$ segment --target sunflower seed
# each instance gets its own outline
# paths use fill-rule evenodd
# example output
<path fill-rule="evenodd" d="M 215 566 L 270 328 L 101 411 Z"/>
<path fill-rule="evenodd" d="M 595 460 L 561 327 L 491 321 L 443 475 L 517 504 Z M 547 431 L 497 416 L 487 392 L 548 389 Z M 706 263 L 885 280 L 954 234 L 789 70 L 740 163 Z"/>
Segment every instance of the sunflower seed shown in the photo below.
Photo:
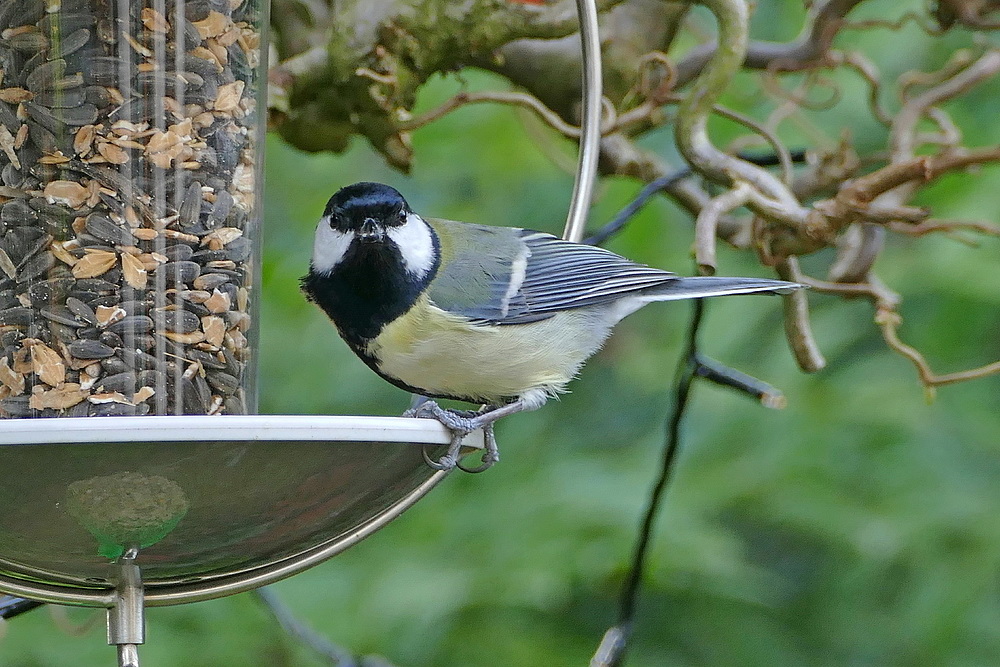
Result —
<path fill-rule="evenodd" d="M 48 320 L 55 322 L 74 328 L 81 328 L 85 326 L 73 313 L 70 309 L 65 306 L 57 305 L 46 305 L 39 308 L 39 313 Z"/>
<path fill-rule="evenodd" d="M 113 222 L 108 218 L 97 213 L 93 213 L 86 218 L 85 227 L 90 234 L 109 243 L 120 245 L 130 245 L 135 242 L 135 238 L 129 229 Z"/>
<path fill-rule="evenodd" d="M 119 335 L 129 335 L 147 333 L 153 331 L 155 327 L 153 321 L 150 317 L 143 315 L 127 316 L 115 323 L 108 326 L 107 330 L 111 331 Z"/>
<path fill-rule="evenodd" d="M 19 33 L 9 38 L 7 41 L 8 46 L 18 51 L 26 53 L 38 53 L 43 51 L 48 48 L 49 40 L 42 34 L 36 30 L 32 31 Z"/>
<path fill-rule="evenodd" d="M 32 100 L 41 105 L 52 108 L 70 108 L 82 105 L 87 101 L 86 89 L 79 87 L 70 88 L 58 90 L 47 90 L 34 95 Z"/>
<path fill-rule="evenodd" d="M 140 406 L 110 402 L 99 404 L 90 404 L 89 416 L 132 416 L 140 414 L 144 414 L 148 412 L 148 406 L 144 406 L 145 410 L 144 412 Z"/>
<path fill-rule="evenodd" d="M 29 225 L 36 221 L 38 216 L 36 212 L 30 207 L 26 201 L 20 199 L 7 202 L 0 209 L 0 220 L 15 226 L 22 226 Z"/>
<path fill-rule="evenodd" d="M 195 250 L 190 245 L 182 244 L 174 244 L 165 249 L 164 254 L 169 260 L 174 262 L 190 260 Z"/>
<path fill-rule="evenodd" d="M 56 260 L 52 253 L 48 251 L 44 251 L 35 255 L 23 263 L 17 274 L 17 283 L 23 283 L 33 280 L 45 274 L 55 266 Z"/>
<path fill-rule="evenodd" d="M 179 217 L 179 221 L 182 226 L 191 226 L 197 224 L 200 220 L 200 215 L 203 203 L 201 185 L 198 181 L 193 181 L 188 187 L 185 193 L 183 201 L 178 211 Z"/>
<path fill-rule="evenodd" d="M 62 59 L 55 59 L 43 63 L 37 67 L 26 76 L 25 80 L 25 84 L 30 91 L 37 93 L 46 90 L 50 90 L 54 82 L 64 76 L 66 67 L 66 62 Z"/>
<path fill-rule="evenodd" d="M 161 265 L 156 271 L 156 276 L 164 276 L 169 282 L 177 284 L 191 284 L 200 274 L 201 268 L 197 262 L 191 261 L 173 261 Z"/>
<path fill-rule="evenodd" d="M 90 41 L 91 34 L 90 30 L 83 28 L 79 28 L 69 33 L 60 41 L 56 43 L 57 49 L 53 55 L 60 58 L 63 58 L 76 52 L 84 46 Z M 66 26 L 61 26 L 63 30 L 71 29 Z"/>
<path fill-rule="evenodd" d="M 197 315 L 186 310 L 181 309 L 173 310 L 167 310 L 157 309 L 152 312 L 152 318 L 158 330 L 165 330 L 171 332 L 186 334 L 199 330 L 201 324 Z"/>
<path fill-rule="evenodd" d="M 29 405 L 29 397 L 25 396 L 17 396 L 0 400 L 0 410 L 10 416 L 15 417 L 25 417 L 32 414 L 33 410 Z"/>
<path fill-rule="evenodd" d="M 93 325 L 98 323 L 97 317 L 93 308 L 79 299 L 74 297 L 67 297 L 65 303 L 67 308 L 71 311 L 73 315 L 81 321 Z"/>
<path fill-rule="evenodd" d="M 124 343 L 120 336 L 110 331 L 105 331 L 99 336 L 98 341 L 112 348 L 118 348 L 123 347 Z"/>
<path fill-rule="evenodd" d="M 119 392 L 128 396 L 133 394 L 137 386 L 137 378 L 135 373 L 130 371 L 124 372 L 106 376 L 100 380 L 96 388 L 101 391 L 114 392 Z"/>
<path fill-rule="evenodd" d="M 115 349 L 96 340 L 78 340 L 69 344 L 67 348 L 71 356 L 80 359 L 105 359 L 114 356 Z"/>
<path fill-rule="evenodd" d="M 26 307 L 12 307 L 4 310 L 0 310 L 0 325 L 22 326 L 26 326 L 31 322 L 33 314 L 32 310 Z"/>

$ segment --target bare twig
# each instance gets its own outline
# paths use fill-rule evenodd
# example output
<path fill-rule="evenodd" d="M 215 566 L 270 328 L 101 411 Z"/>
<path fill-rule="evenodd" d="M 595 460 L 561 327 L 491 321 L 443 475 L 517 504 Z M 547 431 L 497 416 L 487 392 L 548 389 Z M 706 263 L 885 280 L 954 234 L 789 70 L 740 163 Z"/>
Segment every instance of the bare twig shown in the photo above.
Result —
<path fill-rule="evenodd" d="M 862 53 L 858 51 L 832 51 L 829 55 L 828 59 L 831 65 L 847 67 L 860 75 L 867 82 L 869 89 L 868 102 L 874 118 L 887 127 L 891 126 L 893 119 L 892 114 L 884 108 L 881 102 L 882 86 L 880 73 L 877 67 Z"/>
<path fill-rule="evenodd" d="M 584 239 L 583 243 L 594 245 L 601 245 L 622 230 L 627 223 L 646 203 L 653 195 L 670 187 L 682 179 L 689 177 L 691 173 L 690 169 L 685 168 L 676 171 L 672 174 L 654 180 L 642 188 L 639 194 L 610 221 L 594 233 Z"/>
<path fill-rule="evenodd" d="M 902 321 L 898 313 L 888 310 L 880 310 L 876 312 L 875 321 L 882 331 L 883 337 L 890 348 L 910 360 L 913 364 L 917 371 L 921 382 L 928 392 L 928 397 L 933 397 L 935 387 L 951 384 L 968 380 L 981 378 L 1000 373 L 1000 361 L 964 371 L 942 374 L 934 373 L 929 364 L 921 353 L 911 346 L 901 341 L 898 335 L 898 328 Z"/>
<path fill-rule="evenodd" d="M 916 70 L 905 72 L 897 78 L 898 97 L 906 104 L 912 97 L 910 89 L 919 86 L 934 86 L 954 76 L 970 65 L 974 59 L 974 53 L 969 49 L 959 49 L 951 54 L 947 62 L 937 70 L 930 72 L 925 72 Z"/>
<path fill-rule="evenodd" d="M 759 400 L 762 406 L 772 409 L 784 409 L 787 405 L 787 400 L 779 389 L 763 381 L 724 365 L 699 353 L 696 357 L 696 376 L 705 379 L 719 385 L 734 389 L 741 393 L 751 396 Z"/>
<path fill-rule="evenodd" d="M 890 222 L 888 226 L 891 231 L 917 237 L 932 233 L 943 233 L 948 234 L 960 231 L 972 231 L 993 236 L 1000 236 L 1000 226 L 993 223 L 982 221 L 950 220 L 932 219 L 923 221 L 916 224 L 911 224 L 899 222 Z"/>
<path fill-rule="evenodd" d="M 719 46 L 693 85 L 691 93 L 681 102 L 675 127 L 675 139 L 680 152 L 696 170 L 717 182 L 729 186 L 737 179 L 748 183 L 758 193 L 747 202 L 756 213 L 768 216 L 780 216 L 797 224 L 805 223 L 806 211 L 798 202 L 788 187 L 768 172 L 750 163 L 728 155 L 712 144 L 707 133 L 707 119 L 719 95 L 726 89 L 733 74 L 743 62 L 747 43 L 747 6 L 740 0 L 701 0 L 717 18 L 719 25 Z"/>
<path fill-rule="evenodd" d="M 895 310 L 901 302 L 901 297 L 872 276 L 872 282 L 860 283 L 841 283 L 821 280 L 802 274 L 799 281 L 817 292 L 833 294 L 849 297 L 864 297 L 868 299 L 875 305 L 876 309 Z"/>
<path fill-rule="evenodd" d="M 872 19 L 856 21 L 845 21 L 842 26 L 842 30 L 867 30 L 880 28 L 895 31 L 903 29 L 907 24 L 912 23 L 929 35 L 936 36 L 943 34 L 942 30 L 936 26 L 932 25 L 926 17 L 912 11 L 906 11 L 897 20 L 879 19 Z"/>
<path fill-rule="evenodd" d="M 781 70 L 791 71 L 803 69 L 817 62 L 829 50 L 834 38 L 844 25 L 844 17 L 863 0 L 828 0 L 816 3 L 800 35 L 796 40 L 786 43 L 764 42 L 751 42 L 746 50 L 742 66 L 752 69 L 766 69 L 779 62 Z M 677 66 L 677 88 L 687 86 L 704 69 L 718 47 L 718 43 L 707 43 L 692 50 Z M 720 41 L 725 44 L 727 40 L 723 37 Z"/>
<path fill-rule="evenodd" d="M 603 168 L 606 172 L 635 178 L 643 182 L 649 182 L 670 177 L 671 170 L 653 153 L 638 146 L 631 139 L 620 134 L 613 134 L 603 139 L 601 151 Z M 705 204 L 712 199 L 704 187 L 693 179 L 681 179 L 667 183 L 662 189 L 693 217 L 697 216 Z M 718 222 L 718 231 L 719 237 L 740 247 L 749 242 L 749 220 L 741 220 L 727 216 Z"/>
<path fill-rule="evenodd" d="M 699 273 L 703 275 L 714 275 L 716 270 L 716 231 L 719 218 L 723 215 L 746 204 L 751 199 L 752 189 L 750 185 L 740 182 L 731 189 L 710 200 L 702 209 L 695 222 L 695 255 Z"/>
<path fill-rule="evenodd" d="M 699 350 L 698 337 L 705 310 L 705 299 L 698 299 L 693 302 L 693 311 L 687 337 L 687 343 L 677 366 L 672 410 L 668 418 L 659 474 L 652 487 L 633 551 L 631 563 L 620 592 L 617 624 L 606 631 L 599 646 L 590 662 L 590 667 L 616 667 L 622 663 L 634 628 L 639 592 L 645 571 L 646 559 L 655 524 L 664 496 L 674 472 L 681 443 L 681 428 L 695 380 L 700 378 L 734 389 L 759 401 L 765 407 L 776 409 L 785 408 L 785 400 L 780 390 L 767 383 L 728 367 L 703 355 Z"/>
<path fill-rule="evenodd" d="M 786 336 L 800 369 L 806 372 L 816 372 L 825 367 L 826 362 L 816 342 L 811 329 L 806 291 L 799 289 L 782 297 L 785 315 L 784 319 Z M 794 282 L 801 282 L 802 276 L 796 257 L 789 257 L 776 264 L 775 268 L 782 279 Z"/>
<path fill-rule="evenodd" d="M 890 140 L 890 145 L 894 160 L 911 158 L 915 150 L 915 130 L 919 121 L 931 107 L 957 96 L 996 74 L 1000 69 L 1000 49 L 994 49 L 987 52 L 964 68 L 935 86 L 908 101 L 897 114 L 893 122 Z"/>
<path fill-rule="evenodd" d="M 0 619 L 9 619 L 32 610 L 42 605 L 43 603 L 7 595 L 0 595 Z"/>
<path fill-rule="evenodd" d="M 840 283 L 818 280 L 801 274 L 798 281 L 808 285 L 816 291 L 847 296 L 860 296 L 869 299 L 875 307 L 874 320 L 888 346 L 894 351 L 910 360 L 916 369 L 920 380 L 931 398 L 935 387 L 981 378 L 1000 373 L 1000 361 L 967 370 L 944 374 L 938 374 L 933 371 L 923 354 L 899 338 L 898 331 L 903 319 L 897 310 L 901 301 L 898 295 L 872 276 L 871 283 Z"/>
<path fill-rule="evenodd" d="M 774 151 L 782 170 L 782 182 L 787 185 L 792 181 L 793 160 L 790 152 L 777 135 L 765 126 L 749 116 L 730 109 L 720 104 L 713 104 L 711 108 L 713 113 L 743 125 L 763 138 Z M 665 101 L 681 103 L 683 96 L 666 96 Z M 742 160 L 746 158 L 738 157 Z"/>
<path fill-rule="evenodd" d="M 784 100 L 796 108 L 814 111 L 825 111 L 830 109 L 842 100 L 842 94 L 839 85 L 827 78 L 821 76 L 818 69 L 809 70 L 804 76 L 804 80 L 795 91 L 787 90 L 780 85 L 778 75 L 780 71 L 776 68 L 769 68 L 762 73 L 761 81 L 766 91 L 776 98 Z M 812 92 L 819 85 L 824 85 L 831 90 L 828 98 L 816 100 L 809 99 Z"/>
<path fill-rule="evenodd" d="M 54 625 L 67 635 L 77 637 L 83 636 L 98 626 L 103 619 L 104 615 L 97 610 L 91 610 L 91 612 L 82 622 L 77 622 L 71 619 L 68 614 L 68 607 L 57 605 L 49 605 L 48 610 Z"/>
<path fill-rule="evenodd" d="M 412 131 L 439 119 L 464 105 L 482 103 L 497 103 L 523 107 L 532 111 L 543 121 L 565 136 L 575 138 L 580 137 L 580 128 L 566 122 L 557 114 L 532 95 L 518 92 L 489 91 L 485 92 L 459 92 L 440 106 L 421 115 L 399 123 L 397 128 L 401 131 Z"/>

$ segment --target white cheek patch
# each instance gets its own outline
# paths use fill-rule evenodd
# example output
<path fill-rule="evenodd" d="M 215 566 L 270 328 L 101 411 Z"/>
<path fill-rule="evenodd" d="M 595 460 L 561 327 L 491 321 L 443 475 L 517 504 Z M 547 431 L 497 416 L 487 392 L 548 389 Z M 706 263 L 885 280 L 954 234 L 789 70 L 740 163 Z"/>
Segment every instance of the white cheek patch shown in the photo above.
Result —
<path fill-rule="evenodd" d="M 408 272 L 419 278 L 425 276 L 433 267 L 435 260 L 435 255 L 432 231 L 425 221 L 416 214 L 410 213 L 405 224 L 387 229 L 387 236 L 398 246 L 406 268 Z"/>
<path fill-rule="evenodd" d="M 314 271 L 320 274 L 329 274 L 333 269 L 343 258 L 354 239 L 354 232 L 341 232 L 332 228 L 329 223 L 329 217 L 322 217 L 316 229 L 313 254 L 311 263 Z"/>

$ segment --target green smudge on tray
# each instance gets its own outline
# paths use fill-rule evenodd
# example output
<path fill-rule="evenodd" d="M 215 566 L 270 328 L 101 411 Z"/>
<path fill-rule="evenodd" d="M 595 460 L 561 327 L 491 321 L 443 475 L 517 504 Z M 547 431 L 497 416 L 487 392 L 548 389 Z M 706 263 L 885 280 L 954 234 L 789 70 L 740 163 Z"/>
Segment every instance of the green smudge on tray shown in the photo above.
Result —
<path fill-rule="evenodd" d="M 110 475 L 100 476 L 74 482 L 67 487 L 67 510 L 99 543 L 98 554 L 111 559 L 119 557 L 131 546 L 143 548 L 154 544 L 171 532 L 188 510 L 188 503 L 181 487 L 165 477 L 131 472 L 121 472 Z"/>

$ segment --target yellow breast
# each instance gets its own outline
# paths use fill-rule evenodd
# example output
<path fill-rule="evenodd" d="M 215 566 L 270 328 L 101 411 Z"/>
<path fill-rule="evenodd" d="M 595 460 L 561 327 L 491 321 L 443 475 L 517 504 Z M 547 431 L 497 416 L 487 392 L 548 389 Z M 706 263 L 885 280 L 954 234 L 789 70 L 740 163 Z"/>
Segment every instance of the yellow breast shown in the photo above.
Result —
<path fill-rule="evenodd" d="M 561 391 L 566 383 L 573 378 L 580 366 L 602 343 L 608 332 L 595 331 L 591 316 L 584 311 L 564 312 L 542 321 L 525 324 L 499 326 L 471 324 L 467 319 L 449 313 L 433 305 L 424 295 L 412 309 L 386 326 L 368 346 L 368 353 L 378 359 L 380 371 L 428 393 L 470 399 L 485 403 L 497 403 L 506 398 L 515 397 L 536 388 L 551 394 Z"/>

